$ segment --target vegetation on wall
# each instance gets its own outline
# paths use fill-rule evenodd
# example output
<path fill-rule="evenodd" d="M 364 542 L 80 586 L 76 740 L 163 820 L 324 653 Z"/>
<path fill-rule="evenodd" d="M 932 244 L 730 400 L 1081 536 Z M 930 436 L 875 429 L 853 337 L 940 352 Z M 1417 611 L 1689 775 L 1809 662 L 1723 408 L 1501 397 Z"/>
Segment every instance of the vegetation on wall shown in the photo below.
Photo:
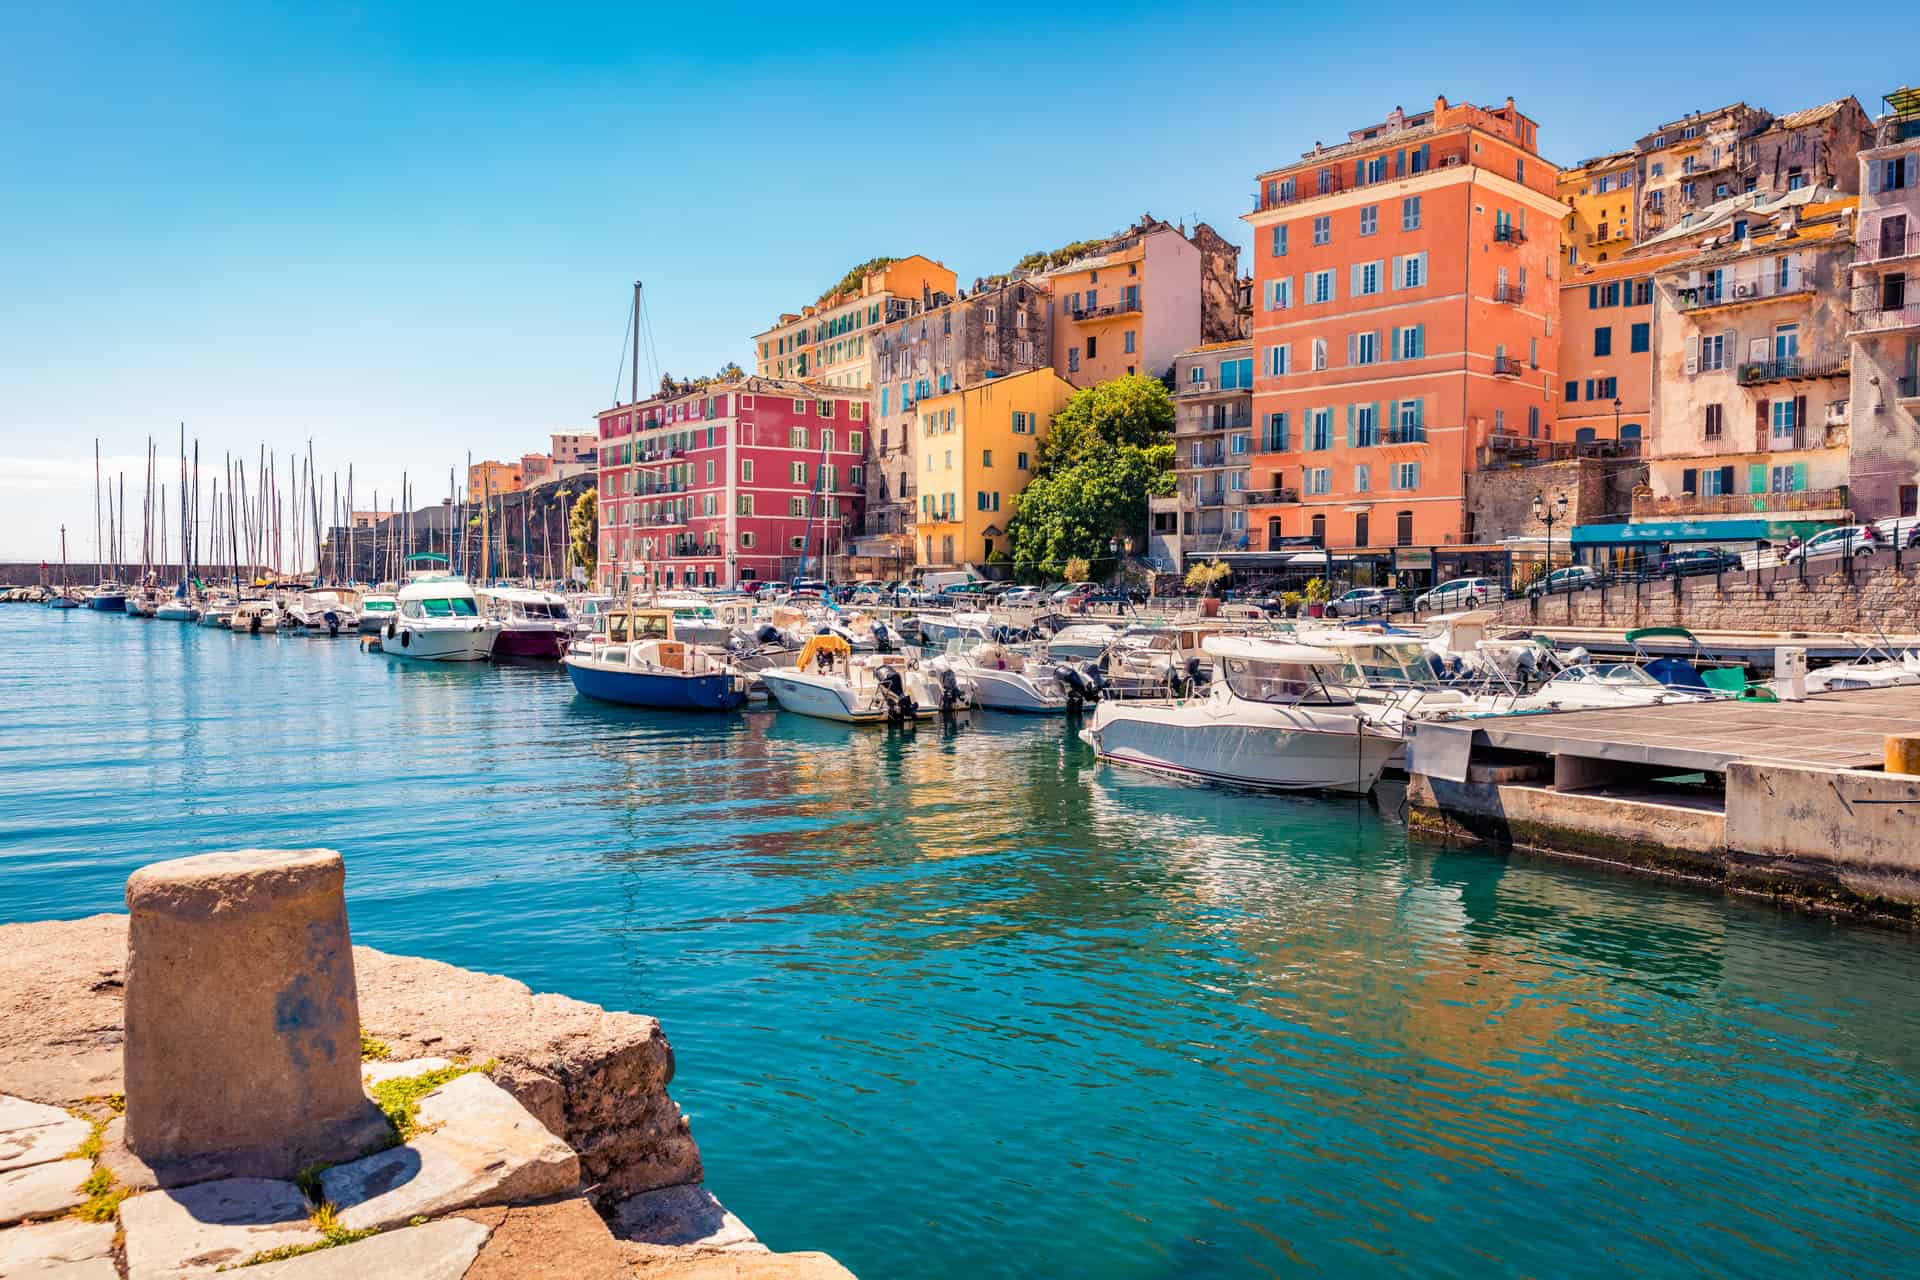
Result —
<path fill-rule="evenodd" d="M 569 517 L 569 531 L 574 562 L 582 566 L 590 578 L 597 568 L 598 532 L 597 489 L 589 488 L 575 502 Z"/>
<path fill-rule="evenodd" d="M 1071 242 L 1051 251 L 1039 251 L 1027 254 L 1016 263 L 1015 269 L 1019 271 L 1043 271 L 1059 267 L 1094 250 L 1105 242 L 1105 238 Z"/>
<path fill-rule="evenodd" d="M 816 300 L 816 306 L 823 306 L 835 296 L 857 290 L 865 276 L 900 260 L 896 257 L 882 256 L 870 259 L 849 269 L 843 277 Z"/>

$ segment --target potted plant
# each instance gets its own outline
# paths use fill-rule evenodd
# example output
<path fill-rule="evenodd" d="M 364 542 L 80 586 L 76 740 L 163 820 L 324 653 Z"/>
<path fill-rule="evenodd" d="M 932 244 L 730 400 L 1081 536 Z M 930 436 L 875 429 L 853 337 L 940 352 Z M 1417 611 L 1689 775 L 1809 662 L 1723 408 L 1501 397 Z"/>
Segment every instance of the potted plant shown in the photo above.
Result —
<path fill-rule="evenodd" d="M 1285 616 L 1290 619 L 1298 617 L 1303 598 L 1300 592 L 1294 591 L 1282 591 L 1281 596 Z"/>
<path fill-rule="evenodd" d="M 1212 594 L 1215 587 L 1231 573 L 1230 569 L 1223 561 L 1215 560 L 1211 562 L 1199 561 L 1189 567 L 1185 576 L 1185 585 L 1201 592 L 1201 612 L 1204 617 L 1218 617 L 1221 601 Z"/>
<path fill-rule="evenodd" d="M 1306 583 L 1304 592 L 1309 616 L 1315 618 L 1324 617 L 1325 605 L 1329 595 L 1327 583 L 1322 578 L 1314 577 Z"/>

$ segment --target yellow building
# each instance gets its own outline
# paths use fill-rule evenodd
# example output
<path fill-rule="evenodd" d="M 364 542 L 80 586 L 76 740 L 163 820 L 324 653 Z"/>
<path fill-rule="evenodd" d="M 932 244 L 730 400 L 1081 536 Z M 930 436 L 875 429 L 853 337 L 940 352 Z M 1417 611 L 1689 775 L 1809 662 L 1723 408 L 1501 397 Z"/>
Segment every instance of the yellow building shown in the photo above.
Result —
<path fill-rule="evenodd" d="M 1630 150 L 1592 158 L 1560 171 L 1557 194 L 1570 211 L 1570 223 L 1563 232 L 1563 260 L 1572 263 L 1598 263 L 1612 260 L 1634 244 L 1634 213 L 1638 155 Z"/>
<path fill-rule="evenodd" d="M 759 376 L 812 381 L 849 390 L 868 387 L 868 341 L 871 330 L 906 317 L 910 302 L 953 299 L 956 291 L 956 275 L 940 263 L 920 255 L 910 255 L 863 273 L 857 282 L 837 289 L 796 313 L 784 313 L 774 327 L 753 336 L 756 370 Z"/>
<path fill-rule="evenodd" d="M 962 390 L 921 400 L 913 451 L 919 467 L 918 562 L 923 567 L 956 567 L 969 563 L 985 565 L 997 551 L 1010 551 L 1006 530 L 1013 511 L 1013 500 L 1025 486 L 1052 418 L 1074 393 L 1075 388 L 1048 367 L 1016 375 L 991 379 Z"/>

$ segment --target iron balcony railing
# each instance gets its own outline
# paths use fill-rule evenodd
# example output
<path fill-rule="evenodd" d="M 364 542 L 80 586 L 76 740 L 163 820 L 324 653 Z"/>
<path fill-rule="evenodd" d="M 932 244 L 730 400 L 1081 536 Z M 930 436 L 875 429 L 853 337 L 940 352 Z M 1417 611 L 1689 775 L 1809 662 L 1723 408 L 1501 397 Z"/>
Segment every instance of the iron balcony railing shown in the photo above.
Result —
<path fill-rule="evenodd" d="M 1853 315 L 1851 328 L 1854 333 L 1892 331 L 1920 327 L 1920 302 L 1908 302 L 1894 306 L 1873 305 L 1857 308 Z"/>
<path fill-rule="evenodd" d="M 1684 494 L 1662 497 L 1647 495 L 1635 496 L 1632 501 L 1632 513 L 1635 518 L 1654 518 L 1709 515 L 1735 515 L 1759 512 L 1793 512 L 1847 510 L 1849 502 L 1847 486 L 1806 490 L 1790 492 L 1735 494 Z"/>
<path fill-rule="evenodd" d="M 1524 231 L 1517 225 L 1508 224 L 1495 226 L 1493 239 L 1498 243 L 1519 244 L 1526 242 L 1527 237 Z"/>
<path fill-rule="evenodd" d="M 1901 235 L 1879 234 L 1863 238 L 1856 248 L 1855 261 L 1856 265 L 1891 261 L 1920 255 L 1920 229 Z"/>
<path fill-rule="evenodd" d="M 1298 503 L 1300 499 L 1296 489 L 1288 487 L 1246 490 L 1246 503 L 1253 506 L 1291 504 Z"/>
<path fill-rule="evenodd" d="M 1524 300 L 1525 292 L 1524 286 L 1516 283 L 1497 284 L 1493 300 L 1498 303 L 1509 304 L 1518 304 Z"/>
<path fill-rule="evenodd" d="M 1141 304 L 1137 295 L 1123 295 L 1120 299 L 1114 302 L 1091 307 L 1078 307 L 1070 308 L 1067 313 L 1076 322 L 1086 322 L 1116 317 L 1141 311 Z"/>
<path fill-rule="evenodd" d="M 1226 465 L 1226 456 L 1224 452 L 1214 452 L 1188 456 L 1188 465 L 1193 468 L 1212 468 Z"/>
<path fill-rule="evenodd" d="M 1524 372 L 1521 362 L 1512 357 L 1501 355 L 1496 355 L 1493 360 L 1492 372 L 1495 376 L 1504 377 L 1518 377 Z"/>
<path fill-rule="evenodd" d="M 1848 376 L 1850 366 L 1847 356 L 1811 358 L 1797 356 L 1764 361 L 1744 363 L 1739 366 L 1737 375 L 1740 385 L 1754 385 L 1777 381 L 1808 380 Z"/>
<path fill-rule="evenodd" d="M 1743 305 L 1755 301 L 1813 293 L 1813 281 L 1805 273 L 1797 273 L 1783 283 L 1775 273 L 1743 278 L 1723 278 L 1716 282 L 1678 287 L 1674 290 L 1677 308 L 1683 312 L 1702 311 L 1710 308 Z"/>

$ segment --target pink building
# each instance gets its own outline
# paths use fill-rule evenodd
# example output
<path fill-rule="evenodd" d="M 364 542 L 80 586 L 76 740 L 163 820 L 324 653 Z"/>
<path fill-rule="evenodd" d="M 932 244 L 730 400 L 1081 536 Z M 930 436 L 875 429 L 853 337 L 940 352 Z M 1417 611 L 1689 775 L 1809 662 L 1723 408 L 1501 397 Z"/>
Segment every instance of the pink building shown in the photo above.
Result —
<path fill-rule="evenodd" d="M 599 585 L 613 591 L 629 583 L 730 588 L 755 581 L 789 579 L 802 571 L 820 577 L 825 564 L 846 555 L 848 536 L 860 525 L 867 429 L 867 398 L 859 391 L 757 376 L 602 411 L 598 416 L 600 532 Z"/>

